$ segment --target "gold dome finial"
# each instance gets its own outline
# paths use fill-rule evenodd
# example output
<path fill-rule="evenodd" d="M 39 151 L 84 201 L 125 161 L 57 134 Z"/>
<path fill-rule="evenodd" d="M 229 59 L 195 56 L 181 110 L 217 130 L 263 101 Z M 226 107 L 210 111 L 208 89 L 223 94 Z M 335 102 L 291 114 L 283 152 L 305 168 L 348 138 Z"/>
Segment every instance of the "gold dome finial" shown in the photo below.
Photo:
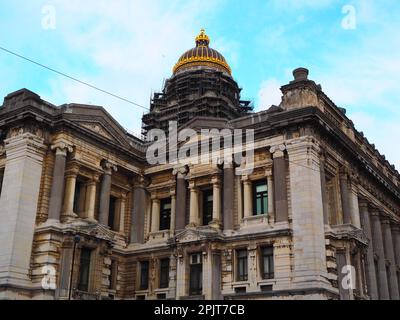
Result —
<path fill-rule="evenodd" d="M 197 68 L 203 68 L 205 67 L 219 70 L 228 74 L 231 75 L 231 69 L 225 59 L 218 51 L 213 49 L 209 47 L 210 39 L 206 34 L 204 29 L 201 29 L 200 34 L 195 38 L 196 42 L 196 47 L 191 49 L 187 51 L 180 57 L 178 61 L 175 65 L 173 69 L 173 73 L 175 74 L 178 72 L 185 70 L 189 70 Z"/>
<path fill-rule="evenodd" d="M 210 41 L 209 37 L 205 34 L 205 30 L 202 28 L 199 35 L 195 38 L 196 42 L 196 46 L 208 46 L 210 42 Z"/>

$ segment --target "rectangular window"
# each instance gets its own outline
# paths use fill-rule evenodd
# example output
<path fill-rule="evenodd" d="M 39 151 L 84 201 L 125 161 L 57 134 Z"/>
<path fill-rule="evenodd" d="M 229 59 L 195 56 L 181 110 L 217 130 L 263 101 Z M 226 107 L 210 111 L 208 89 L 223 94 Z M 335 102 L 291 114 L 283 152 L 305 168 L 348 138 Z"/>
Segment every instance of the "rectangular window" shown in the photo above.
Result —
<path fill-rule="evenodd" d="M 170 260 L 169 258 L 165 258 L 165 259 L 160 260 L 160 277 L 159 288 L 168 288 L 169 286 L 169 268 Z"/>
<path fill-rule="evenodd" d="M 190 280 L 189 291 L 189 295 L 201 295 L 202 293 L 202 255 L 201 253 L 198 253 L 190 255 Z"/>
<path fill-rule="evenodd" d="M 262 269 L 261 267 L 262 273 L 262 278 L 265 279 L 273 279 L 274 277 L 274 264 L 273 247 L 263 247 L 265 248 L 261 248 L 262 252 L 261 259 L 262 257 Z"/>
<path fill-rule="evenodd" d="M 248 257 L 247 250 L 238 250 L 236 251 L 237 261 L 237 281 L 247 281 L 248 279 Z"/>
<path fill-rule="evenodd" d="M 5 169 L 4 168 L 0 168 L 0 196 L 2 192 L 2 186 L 3 182 L 4 174 Z"/>
<path fill-rule="evenodd" d="M 118 271 L 117 261 L 113 260 L 112 260 L 110 268 L 109 283 L 109 288 L 110 290 L 114 290 L 116 289 L 117 281 L 117 269 Z"/>
<path fill-rule="evenodd" d="M 78 178 L 76 181 L 75 188 L 74 199 L 74 203 L 73 207 L 74 213 L 78 214 L 78 215 L 82 213 L 84 211 L 85 193 L 85 183 L 83 180 L 79 180 L 82 178 Z"/>
<path fill-rule="evenodd" d="M 164 230 L 168 230 L 170 229 L 171 215 L 171 199 L 169 198 L 167 199 L 162 199 L 160 205 L 160 231 Z"/>
<path fill-rule="evenodd" d="M 140 284 L 139 289 L 142 290 L 146 290 L 148 289 L 149 279 L 149 261 L 141 261 L 140 264 Z"/>
<path fill-rule="evenodd" d="M 112 230 L 117 230 L 118 226 L 115 225 L 116 212 L 116 208 L 117 198 L 111 196 L 110 199 L 109 206 L 108 225 L 111 229 Z"/>
<path fill-rule="evenodd" d="M 207 225 L 212 221 L 213 203 L 213 190 L 205 190 L 207 191 L 203 191 L 203 225 Z"/>
<path fill-rule="evenodd" d="M 88 292 L 89 286 L 89 281 L 91 260 L 91 256 L 92 250 L 86 248 L 82 248 L 81 251 L 80 258 L 79 277 L 78 286 L 78 290 L 86 292 Z"/>
<path fill-rule="evenodd" d="M 268 193 L 267 182 L 265 181 L 258 181 L 253 183 L 253 215 L 263 215 L 268 213 Z"/>

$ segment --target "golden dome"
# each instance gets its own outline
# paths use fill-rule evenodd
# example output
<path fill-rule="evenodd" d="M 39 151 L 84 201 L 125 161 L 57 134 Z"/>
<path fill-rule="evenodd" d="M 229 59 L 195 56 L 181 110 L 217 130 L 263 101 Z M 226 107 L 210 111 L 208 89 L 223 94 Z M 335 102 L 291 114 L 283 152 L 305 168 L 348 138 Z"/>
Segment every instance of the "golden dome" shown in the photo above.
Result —
<path fill-rule="evenodd" d="M 196 47 L 189 50 L 184 53 L 180 58 L 176 64 L 173 69 L 173 73 L 175 74 L 180 71 L 193 68 L 198 67 L 204 66 L 220 70 L 220 71 L 225 72 L 231 75 L 231 69 L 227 63 L 225 59 L 218 51 L 213 49 L 209 47 L 210 39 L 205 33 L 205 29 L 202 29 L 199 35 L 195 39 L 196 43 Z"/>

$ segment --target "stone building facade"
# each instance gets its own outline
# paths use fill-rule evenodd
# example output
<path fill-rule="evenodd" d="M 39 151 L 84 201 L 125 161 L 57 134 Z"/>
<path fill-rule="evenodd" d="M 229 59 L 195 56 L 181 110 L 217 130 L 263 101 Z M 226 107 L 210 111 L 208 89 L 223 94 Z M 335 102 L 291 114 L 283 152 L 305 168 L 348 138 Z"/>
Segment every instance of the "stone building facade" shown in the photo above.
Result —
<path fill-rule="evenodd" d="M 248 102 L 240 100 L 240 89 L 232 78 L 229 66 L 221 54 L 209 47 L 209 39 L 203 31 L 196 39 L 196 47 L 182 55 L 162 93 L 155 94 L 149 113 L 143 119 L 145 136 L 152 129 L 165 129 L 170 121 L 178 121 L 178 130 L 189 128 L 198 131 L 203 128 L 254 130 L 252 171 L 233 161 L 235 152 L 213 164 L 171 163 L 149 164 L 145 157 L 151 142 L 133 136 L 120 126 L 102 107 L 76 104 L 55 106 L 26 89 L 9 94 L 0 109 L 0 299 L 345 299 L 399 299 L 400 261 L 400 175 L 354 125 L 342 109 L 337 107 L 314 81 L 308 79 L 308 70 L 301 68 L 294 70 L 294 80 L 282 87 L 281 104 L 254 114 Z"/>

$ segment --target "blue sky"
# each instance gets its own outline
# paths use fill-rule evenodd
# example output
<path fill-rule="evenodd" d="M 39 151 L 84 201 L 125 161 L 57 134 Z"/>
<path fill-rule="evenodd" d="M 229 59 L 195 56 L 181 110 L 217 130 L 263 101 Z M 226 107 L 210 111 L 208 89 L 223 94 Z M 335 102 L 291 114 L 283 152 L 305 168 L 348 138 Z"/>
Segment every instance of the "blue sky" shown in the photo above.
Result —
<path fill-rule="evenodd" d="M 162 88 L 163 80 L 171 76 L 172 67 L 183 52 L 194 45 L 194 38 L 203 26 L 211 39 L 211 46 L 223 53 L 232 68 L 234 77 L 243 89 L 242 96 L 255 102 L 256 110 L 262 110 L 280 101 L 279 87 L 292 79 L 292 69 L 301 66 L 310 69 L 310 77 L 317 82 L 336 104 L 347 109 L 349 116 L 355 123 L 390 161 L 400 168 L 400 148 L 395 147 L 400 131 L 400 2 L 396 0 L 373 1 L 369 0 L 273 0 L 169 1 L 89 0 L 83 1 L 29 0 L 0 0 L 0 45 L 60 70 L 87 82 L 127 98 L 147 107 L 152 93 Z M 126 128 L 136 131 L 140 128 L 142 110 L 42 69 L 0 51 L 0 97 L 24 87 L 36 92 L 45 99 L 55 104 L 75 102 L 102 105 Z M 354 29 L 343 28 L 342 21 L 349 17 L 349 11 L 343 12 L 345 6 L 354 9 L 356 25 Z M 42 28 L 48 12 L 47 7 L 55 10 L 55 29 Z"/>

